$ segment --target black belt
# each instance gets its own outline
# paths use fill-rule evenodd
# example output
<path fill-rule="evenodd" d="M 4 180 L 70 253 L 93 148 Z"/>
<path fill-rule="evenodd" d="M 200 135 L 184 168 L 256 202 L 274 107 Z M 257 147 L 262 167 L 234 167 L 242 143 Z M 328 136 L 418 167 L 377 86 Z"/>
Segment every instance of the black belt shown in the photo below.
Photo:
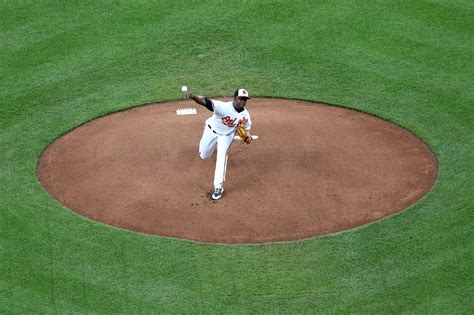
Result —
<path fill-rule="evenodd" d="M 218 133 L 215 131 L 214 131 L 212 127 L 208 124 L 209 125 L 207 125 L 212 132 L 220 136 L 227 136 L 233 133 L 235 131 L 232 131 L 227 134 L 222 134 Z"/>
<path fill-rule="evenodd" d="M 212 132 L 216 134 L 218 133 L 214 131 L 210 125 L 206 125 L 210 128 L 208 129 L 211 129 Z"/>

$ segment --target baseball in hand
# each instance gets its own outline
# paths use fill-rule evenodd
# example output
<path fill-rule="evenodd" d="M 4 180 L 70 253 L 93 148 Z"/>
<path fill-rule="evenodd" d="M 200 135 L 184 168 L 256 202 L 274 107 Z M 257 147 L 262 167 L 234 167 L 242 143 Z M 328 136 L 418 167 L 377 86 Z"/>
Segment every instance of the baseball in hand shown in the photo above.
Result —
<path fill-rule="evenodd" d="M 187 92 L 188 90 L 187 86 L 184 86 L 184 84 L 181 88 L 182 92 Z"/>

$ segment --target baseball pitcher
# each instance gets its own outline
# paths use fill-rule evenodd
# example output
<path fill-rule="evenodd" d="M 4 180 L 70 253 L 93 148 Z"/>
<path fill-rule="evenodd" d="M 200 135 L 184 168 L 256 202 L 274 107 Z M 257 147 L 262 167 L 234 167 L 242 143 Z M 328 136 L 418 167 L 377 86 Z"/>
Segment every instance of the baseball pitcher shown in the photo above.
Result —
<path fill-rule="evenodd" d="M 214 114 L 206 120 L 202 137 L 199 146 L 199 154 L 202 159 L 209 159 L 217 147 L 217 153 L 216 164 L 214 176 L 214 190 L 211 196 L 212 200 L 219 200 L 223 196 L 228 154 L 231 145 L 235 134 L 237 133 L 241 140 L 247 144 L 251 144 L 252 138 L 250 132 L 252 121 L 249 113 L 245 108 L 248 99 L 250 99 L 247 89 L 236 89 L 233 100 L 228 102 L 211 99 L 205 96 L 197 95 L 186 89 L 185 93 L 186 97 L 205 107 Z"/>

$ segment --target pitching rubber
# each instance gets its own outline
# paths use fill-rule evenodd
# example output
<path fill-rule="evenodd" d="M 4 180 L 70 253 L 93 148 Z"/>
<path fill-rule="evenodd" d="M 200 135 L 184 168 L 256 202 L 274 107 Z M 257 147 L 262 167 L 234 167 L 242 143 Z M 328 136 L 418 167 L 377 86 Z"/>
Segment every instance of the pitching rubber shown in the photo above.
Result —
<path fill-rule="evenodd" d="M 258 135 L 253 135 L 251 136 L 253 140 L 256 139 L 260 138 L 259 137 Z M 240 140 L 240 137 L 238 136 L 234 136 L 234 140 Z"/>

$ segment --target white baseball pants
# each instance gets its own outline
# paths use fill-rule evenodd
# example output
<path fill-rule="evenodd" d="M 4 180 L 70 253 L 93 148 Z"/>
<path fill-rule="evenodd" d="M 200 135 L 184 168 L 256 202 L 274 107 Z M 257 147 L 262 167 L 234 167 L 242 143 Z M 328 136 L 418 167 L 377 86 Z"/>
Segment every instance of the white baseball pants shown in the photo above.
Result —
<path fill-rule="evenodd" d="M 233 141 L 234 132 L 228 135 L 222 135 L 216 134 L 206 123 L 203 133 L 202 137 L 200 141 L 199 150 L 200 156 L 202 159 L 206 159 L 210 158 L 217 147 L 217 153 L 215 170 L 214 177 L 214 188 L 222 188 L 225 180 L 226 171 L 228 155 L 228 151 Z"/>

